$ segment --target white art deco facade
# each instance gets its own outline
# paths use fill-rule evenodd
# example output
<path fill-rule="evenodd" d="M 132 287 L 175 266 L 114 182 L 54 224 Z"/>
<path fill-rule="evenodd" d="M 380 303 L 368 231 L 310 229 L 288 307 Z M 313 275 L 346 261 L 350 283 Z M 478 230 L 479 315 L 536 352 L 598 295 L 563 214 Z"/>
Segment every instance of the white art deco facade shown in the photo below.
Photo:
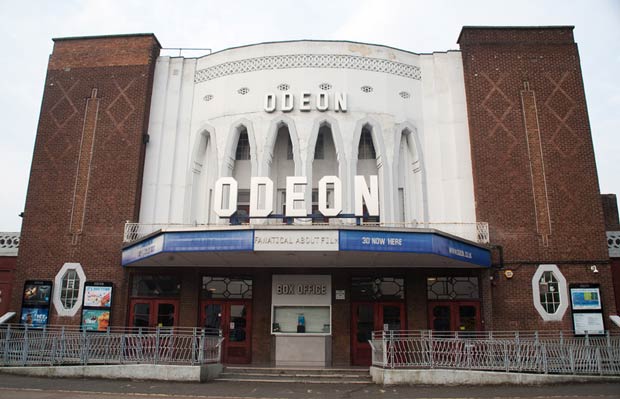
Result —
<path fill-rule="evenodd" d="M 268 176 L 274 183 L 274 214 L 284 214 L 286 180 L 287 176 L 307 176 L 306 205 L 311 215 L 319 179 L 328 175 L 339 176 L 343 186 L 342 214 L 353 214 L 353 176 L 378 176 L 381 222 L 396 225 L 430 222 L 475 223 L 474 199 L 461 54 L 453 52 L 418 55 L 387 47 L 345 42 L 302 41 L 264 44 L 231 49 L 197 59 L 159 57 L 156 66 L 140 216 L 140 223 L 212 224 L 221 222 L 213 210 L 214 182 L 220 177 L 233 176 L 239 184 L 239 204 L 249 204 L 250 176 Z"/>

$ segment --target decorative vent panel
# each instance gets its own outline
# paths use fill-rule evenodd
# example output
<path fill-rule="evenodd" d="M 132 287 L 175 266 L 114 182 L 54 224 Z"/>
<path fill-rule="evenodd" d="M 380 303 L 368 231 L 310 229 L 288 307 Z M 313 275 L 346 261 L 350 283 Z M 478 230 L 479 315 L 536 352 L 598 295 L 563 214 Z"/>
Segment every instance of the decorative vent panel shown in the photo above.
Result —
<path fill-rule="evenodd" d="M 609 252 L 609 257 L 620 257 L 620 231 L 607 231 L 607 240 Z"/>
<path fill-rule="evenodd" d="M 389 60 L 358 56 L 334 54 L 293 54 L 289 55 L 267 56 L 227 62 L 196 71 L 194 82 L 199 83 L 231 75 L 266 70 L 302 68 L 326 68 L 341 69 L 362 70 L 389 74 L 417 80 L 421 80 L 421 69 L 417 66 Z"/>
<path fill-rule="evenodd" d="M 290 89 L 290 85 L 286 83 L 282 83 L 277 86 L 278 91 L 279 90 L 282 91 L 286 91 Z"/>
<path fill-rule="evenodd" d="M 401 91 L 398 95 L 404 99 L 409 99 L 411 96 L 409 92 L 405 91 Z"/>
<path fill-rule="evenodd" d="M 373 87 L 369 86 L 363 86 L 359 89 L 363 92 L 366 93 L 370 93 L 374 91 Z"/>
<path fill-rule="evenodd" d="M 325 83 L 321 83 L 319 86 L 320 89 L 326 91 L 330 90 L 332 87 L 333 86 L 329 83 L 323 82 Z"/>
<path fill-rule="evenodd" d="M 250 90 L 246 87 L 242 87 L 237 90 L 238 94 L 243 95 L 244 95 L 248 94 Z"/>

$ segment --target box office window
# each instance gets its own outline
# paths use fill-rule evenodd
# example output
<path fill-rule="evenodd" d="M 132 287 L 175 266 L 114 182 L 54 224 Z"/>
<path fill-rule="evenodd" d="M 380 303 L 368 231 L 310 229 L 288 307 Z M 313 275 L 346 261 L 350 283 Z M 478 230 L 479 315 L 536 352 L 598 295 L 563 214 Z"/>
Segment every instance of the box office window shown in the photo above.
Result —
<path fill-rule="evenodd" d="M 202 281 L 202 297 L 210 299 L 252 299 L 252 280 L 249 278 L 239 278 L 221 277 L 203 276 Z"/>
<path fill-rule="evenodd" d="M 353 300 L 362 301 L 368 300 L 373 301 L 378 300 L 385 301 L 394 300 L 399 301 L 404 299 L 405 287 L 403 278 L 393 277 L 380 277 L 376 278 L 372 277 L 355 277 L 352 279 L 351 292 L 351 297 Z"/>
<path fill-rule="evenodd" d="M 427 280 L 427 298 L 430 300 L 464 300 L 479 299 L 479 285 L 477 277 L 429 277 Z"/>
<path fill-rule="evenodd" d="M 176 297 L 180 295 L 181 285 L 180 280 L 177 276 L 155 275 L 139 275 L 133 277 L 131 295 L 134 297 Z"/>

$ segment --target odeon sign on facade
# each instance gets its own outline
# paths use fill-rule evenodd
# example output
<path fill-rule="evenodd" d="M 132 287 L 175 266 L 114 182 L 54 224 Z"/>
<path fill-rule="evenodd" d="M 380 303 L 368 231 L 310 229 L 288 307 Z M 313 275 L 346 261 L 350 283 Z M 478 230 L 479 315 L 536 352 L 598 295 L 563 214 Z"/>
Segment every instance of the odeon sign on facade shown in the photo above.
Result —
<path fill-rule="evenodd" d="M 267 217 L 274 212 L 274 181 L 268 177 L 252 177 L 250 181 L 250 204 L 249 217 Z M 326 217 L 337 217 L 342 211 L 342 182 L 337 176 L 324 176 L 318 181 L 318 204 L 319 212 Z M 364 216 L 363 204 L 365 203 L 369 216 L 379 216 L 379 203 L 378 176 L 369 176 L 370 186 L 369 188 L 364 176 L 355 176 L 354 183 L 354 214 L 357 218 Z M 238 183 L 233 177 L 222 177 L 215 182 L 215 191 L 214 212 L 220 217 L 230 217 L 237 211 Z M 285 217 L 308 217 L 305 201 L 305 189 L 308 183 L 306 176 L 287 176 L 286 181 L 286 204 Z M 333 191 L 334 203 L 328 208 L 327 193 L 329 188 Z M 224 192 L 228 192 L 227 201 L 224 201 Z"/>

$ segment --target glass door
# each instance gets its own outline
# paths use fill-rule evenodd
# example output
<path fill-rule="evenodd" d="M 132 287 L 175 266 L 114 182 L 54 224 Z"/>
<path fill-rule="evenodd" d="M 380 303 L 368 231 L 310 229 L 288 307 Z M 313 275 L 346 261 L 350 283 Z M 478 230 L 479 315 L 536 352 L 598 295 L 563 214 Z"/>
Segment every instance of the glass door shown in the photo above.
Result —
<path fill-rule="evenodd" d="M 470 331 L 481 331 L 480 303 L 473 301 L 455 301 L 453 302 L 431 302 L 429 305 L 429 327 L 435 331 L 457 331 L 461 332 Z"/>
<path fill-rule="evenodd" d="M 352 333 L 351 342 L 352 354 L 351 356 L 353 365 L 368 366 L 372 363 L 372 350 L 368 341 L 372 339 L 372 331 L 387 331 L 404 330 L 406 325 L 405 320 L 405 310 L 404 303 L 400 302 L 354 302 L 352 310 Z"/>
<path fill-rule="evenodd" d="M 351 356 L 353 365 L 358 365 L 365 366 L 371 364 L 372 356 L 371 348 L 368 342 L 372 337 L 372 332 L 375 328 L 375 303 L 353 303 L 352 310 L 352 319 L 351 328 L 352 334 L 351 338 L 352 346 L 351 344 L 352 351 Z"/>
<path fill-rule="evenodd" d="M 173 327 L 177 325 L 178 315 L 178 300 L 160 299 L 135 299 L 130 301 L 130 327 L 154 328 L 159 327 Z"/>
<path fill-rule="evenodd" d="M 202 304 L 202 322 L 204 327 L 212 330 L 213 334 L 221 332 L 224 338 L 222 349 L 223 362 L 229 364 L 246 364 L 251 362 L 251 301 L 245 300 L 205 300 Z"/>

